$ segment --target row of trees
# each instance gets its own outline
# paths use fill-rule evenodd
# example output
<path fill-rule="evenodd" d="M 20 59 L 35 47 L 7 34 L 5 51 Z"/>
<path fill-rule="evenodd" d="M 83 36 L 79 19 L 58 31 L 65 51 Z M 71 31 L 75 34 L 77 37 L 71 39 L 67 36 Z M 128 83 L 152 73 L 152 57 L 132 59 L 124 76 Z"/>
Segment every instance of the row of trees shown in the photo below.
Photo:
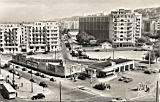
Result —
<path fill-rule="evenodd" d="M 91 35 L 90 35 L 87 33 L 83 31 L 79 32 L 77 36 L 76 35 L 77 41 L 79 44 L 89 44 L 90 42 L 90 40 L 95 40 L 95 37 Z"/>

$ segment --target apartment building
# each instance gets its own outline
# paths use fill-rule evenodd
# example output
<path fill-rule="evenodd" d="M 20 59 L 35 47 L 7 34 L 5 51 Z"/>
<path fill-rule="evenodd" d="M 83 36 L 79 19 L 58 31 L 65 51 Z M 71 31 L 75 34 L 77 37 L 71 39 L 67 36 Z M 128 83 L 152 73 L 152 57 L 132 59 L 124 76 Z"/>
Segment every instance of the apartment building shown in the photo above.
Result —
<path fill-rule="evenodd" d="M 59 47 L 60 42 L 59 37 L 59 27 L 57 22 L 55 21 L 42 21 L 38 22 L 30 23 L 10 24 L 0 24 L 0 50 L 5 53 L 12 53 L 27 52 L 32 51 L 37 52 L 52 51 L 56 51 L 60 50 L 60 45 Z"/>
<path fill-rule="evenodd" d="M 134 46 L 136 39 L 141 37 L 141 21 L 142 17 L 141 14 L 136 13 L 131 11 L 131 10 L 120 9 L 116 11 L 112 11 L 111 13 L 112 21 L 112 35 L 111 33 L 112 37 L 113 45 L 117 47 L 127 47 Z"/>
<path fill-rule="evenodd" d="M 71 20 L 67 21 L 63 21 L 62 25 L 62 29 L 67 29 L 74 30 L 78 30 L 79 28 L 79 21 L 77 20 Z"/>
<path fill-rule="evenodd" d="M 20 38 L 21 32 L 20 25 L 18 24 L 0 24 L 0 51 L 8 53 L 13 53 L 20 52 L 20 47 L 19 49 L 20 43 Z"/>
<path fill-rule="evenodd" d="M 29 38 L 29 44 L 30 48 L 29 49 L 34 51 L 37 52 L 48 51 L 52 51 L 59 50 L 60 49 L 59 44 L 60 44 L 59 39 L 59 27 L 57 22 L 35 22 L 31 28 L 31 34 L 29 36 L 30 40 Z"/>
<path fill-rule="evenodd" d="M 156 19 L 158 20 L 155 20 L 154 25 L 155 23 L 155 31 L 160 31 L 160 19 Z"/>

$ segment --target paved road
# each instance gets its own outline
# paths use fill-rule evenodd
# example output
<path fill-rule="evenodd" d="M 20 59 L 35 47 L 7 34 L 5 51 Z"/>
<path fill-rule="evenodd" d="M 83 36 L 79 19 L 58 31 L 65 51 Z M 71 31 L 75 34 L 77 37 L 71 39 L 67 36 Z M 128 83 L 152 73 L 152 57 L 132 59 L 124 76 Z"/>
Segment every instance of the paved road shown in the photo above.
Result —
<path fill-rule="evenodd" d="M 64 84 L 62 80 L 62 100 L 68 100 L 68 101 L 80 99 L 84 99 L 90 97 L 94 97 L 95 95 L 87 93 L 84 92 L 78 89 L 72 87 L 72 86 L 66 84 L 68 83 L 64 82 Z M 39 82 L 44 81 L 48 84 L 48 88 L 54 92 L 54 97 L 51 96 L 51 99 L 48 100 L 53 100 L 54 98 L 55 102 L 57 100 L 58 102 L 59 98 L 59 93 L 58 95 L 59 91 L 59 84 L 58 80 L 59 81 L 58 79 L 56 82 L 53 82 L 49 81 L 49 78 L 42 78 L 38 76 L 33 75 L 33 79 L 37 82 L 35 83 L 41 83 Z M 21 71 L 21 69 L 16 69 L 15 67 L 15 70 L 22 74 L 24 78 L 28 79 L 28 81 L 31 77 L 32 76 L 28 73 L 26 72 L 28 71 L 23 72 L 25 71 Z"/>

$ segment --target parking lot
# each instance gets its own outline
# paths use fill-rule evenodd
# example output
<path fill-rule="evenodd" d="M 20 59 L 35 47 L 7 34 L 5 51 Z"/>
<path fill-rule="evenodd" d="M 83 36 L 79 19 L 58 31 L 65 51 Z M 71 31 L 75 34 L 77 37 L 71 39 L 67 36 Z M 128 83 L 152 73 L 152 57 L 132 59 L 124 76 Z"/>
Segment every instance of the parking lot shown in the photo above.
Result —
<path fill-rule="evenodd" d="M 112 95 L 110 96 L 120 97 L 124 97 L 128 99 L 131 99 L 137 97 L 137 98 L 141 96 L 142 95 L 146 95 L 146 96 L 150 94 L 156 94 L 154 93 L 155 91 L 156 83 L 157 79 L 158 81 L 159 73 L 145 74 L 144 72 L 138 71 L 129 71 L 131 72 L 120 73 L 120 76 L 117 78 L 113 80 L 108 82 L 111 86 L 111 89 L 108 91 L 107 92 Z M 136 90 L 140 83 L 144 83 L 143 84 L 148 86 L 150 89 L 150 91 L 148 92 L 146 92 L 142 90 L 143 91 L 138 91 Z M 118 81 L 121 76 L 124 76 L 128 78 L 132 78 L 132 81 L 127 83 L 127 82 L 122 81 Z"/>

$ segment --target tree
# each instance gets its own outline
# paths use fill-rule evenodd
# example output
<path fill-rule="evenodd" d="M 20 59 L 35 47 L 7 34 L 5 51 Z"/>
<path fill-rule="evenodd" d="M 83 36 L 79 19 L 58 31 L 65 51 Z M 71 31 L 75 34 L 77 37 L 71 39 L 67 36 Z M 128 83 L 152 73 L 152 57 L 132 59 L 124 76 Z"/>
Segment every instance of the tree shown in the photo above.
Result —
<path fill-rule="evenodd" d="M 71 30 L 69 29 L 64 28 L 62 32 L 62 34 L 69 34 L 67 33 Z"/>
<path fill-rule="evenodd" d="M 84 32 L 79 32 L 77 36 L 76 35 L 77 41 L 78 42 L 81 44 L 89 44 L 90 39 L 91 40 L 95 40 L 95 37 L 91 35 L 90 35 L 83 31 Z"/>
<path fill-rule="evenodd" d="M 149 61 L 149 53 L 150 53 L 150 61 L 152 61 L 156 58 L 155 55 L 154 51 L 151 51 L 151 52 L 148 52 L 145 57 L 146 58 L 144 59 Z"/>

